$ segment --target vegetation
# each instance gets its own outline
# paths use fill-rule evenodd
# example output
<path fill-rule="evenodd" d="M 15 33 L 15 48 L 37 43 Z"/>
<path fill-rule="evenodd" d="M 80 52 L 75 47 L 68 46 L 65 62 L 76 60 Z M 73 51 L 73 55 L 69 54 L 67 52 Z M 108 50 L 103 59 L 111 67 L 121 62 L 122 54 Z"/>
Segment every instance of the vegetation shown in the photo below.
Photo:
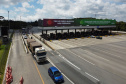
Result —
<path fill-rule="evenodd" d="M 20 29 L 24 27 L 31 26 L 38 26 L 38 21 L 37 20 L 33 22 L 28 22 L 20 21 L 16 21 L 10 20 L 10 29 Z M 124 31 L 126 31 L 126 22 L 120 21 L 121 22 L 116 22 L 116 28 L 113 28 L 113 30 Z M 5 26 L 9 25 L 9 24 L 8 20 L 0 20 L 0 26 Z M 88 19 L 97 19 L 95 18 L 85 18 Z M 77 19 L 79 18 L 74 18 Z M 41 20 L 40 18 L 39 20 Z M 84 19 L 84 18 L 83 17 L 83 19 Z"/>
<path fill-rule="evenodd" d="M 0 84 L 2 84 L 2 82 L 4 74 L 6 63 L 8 56 L 9 51 L 11 43 L 11 40 L 10 40 L 7 45 L 2 45 L 0 49 Z M 12 32 L 10 39 L 12 39 L 13 35 L 13 34 Z"/>
<path fill-rule="evenodd" d="M 126 31 L 126 22 L 120 21 L 122 22 L 117 22 L 116 25 L 116 30 L 122 31 Z"/>
<path fill-rule="evenodd" d="M 10 20 L 10 29 L 21 29 L 21 28 L 29 26 L 29 25 L 34 26 L 38 26 L 38 21 L 31 22 L 17 21 Z M 9 24 L 8 20 L 0 20 L 0 26 L 8 26 Z"/>

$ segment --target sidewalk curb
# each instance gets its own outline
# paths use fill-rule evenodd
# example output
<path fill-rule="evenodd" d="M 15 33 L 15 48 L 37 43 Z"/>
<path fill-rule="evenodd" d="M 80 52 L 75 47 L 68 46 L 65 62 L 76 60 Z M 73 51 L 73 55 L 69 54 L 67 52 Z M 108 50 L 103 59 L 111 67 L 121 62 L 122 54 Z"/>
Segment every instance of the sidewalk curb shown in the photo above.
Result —
<path fill-rule="evenodd" d="M 21 35 L 22 42 L 25 49 L 25 52 L 28 53 L 28 51 L 25 45 L 23 40 L 23 36 Z"/>

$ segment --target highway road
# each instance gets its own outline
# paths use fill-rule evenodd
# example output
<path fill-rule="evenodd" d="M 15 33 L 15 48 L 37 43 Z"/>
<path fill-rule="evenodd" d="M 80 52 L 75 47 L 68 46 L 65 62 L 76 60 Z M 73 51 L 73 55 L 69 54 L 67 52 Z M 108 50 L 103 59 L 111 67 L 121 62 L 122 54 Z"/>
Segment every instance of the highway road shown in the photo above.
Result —
<path fill-rule="evenodd" d="M 65 40 L 59 41 L 47 42 L 55 49 L 54 51 L 48 47 L 40 41 L 34 37 L 32 36 L 33 38 L 44 46 L 47 52 L 47 62 L 38 64 L 34 59 L 31 53 L 26 54 L 21 38 L 21 34 L 17 31 L 16 30 L 13 40 L 13 42 L 9 58 L 8 63 L 12 68 L 12 72 L 14 79 L 12 83 L 13 84 L 18 84 L 21 77 L 22 75 L 24 79 L 24 84 L 54 84 L 53 80 L 49 77 L 48 72 L 47 72 L 49 67 L 54 66 L 55 66 L 61 71 L 64 76 L 64 78 L 65 82 L 62 84 L 126 84 L 126 59 L 125 61 L 126 55 L 126 41 L 125 36 L 108 37 L 104 37 L 104 39 L 103 40 L 99 40 L 94 38 L 90 38 L 73 40 L 74 39 L 69 40 Z M 36 35 L 38 34 L 37 32 Z"/>
<path fill-rule="evenodd" d="M 36 62 L 32 55 L 30 54 L 32 53 L 28 53 L 28 55 L 25 51 L 23 43 L 21 39 L 21 33 L 20 35 L 19 31 L 16 31 L 13 38 L 12 45 L 8 61 L 8 65 L 12 67 L 13 82 L 10 84 L 19 84 L 19 82 L 21 78 L 21 75 L 24 79 L 24 84 L 54 84 L 53 80 L 52 80 L 48 74 L 48 68 L 52 66 L 54 66 L 48 61 L 48 59 L 46 63 L 42 63 L 40 64 L 36 63 Z M 71 84 L 71 82 L 68 78 L 64 76 L 64 80 L 65 80 L 64 84 Z M 3 83 L 4 84 L 5 84 L 5 79 Z M 49 51 L 48 53 L 50 53 Z"/>
<path fill-rule="evenodd" d="M 40 43 L 45 47 L 46 51 L 48 51 L 47 54 L 48 63 L 50 63 L 54 66 L 58 67 L 59 70 L 63 73 L 65 80 L 64 84 L 96 84 L 97 82 L 98 81 L 94 80 L 93 81 L 86 76 L 86 74 L 83 74 L 82 72 L 82 74 L 74 67 L 69 64 L 70 62 L 69 61 L 65 62 L 67 61 L 63 59 L 65 58 L 61 59 L 62 55 L 61 57 L 60 55 L 57 51 L 53 51 L 40 41 L 33 36 L 32 35 L 33 39 L 34 39 Z M 44 68 L 42 68 L 42 67 L 38 65 L 39 70 L 42 71 L 44 71 L 41 69 L 44 69 Z M 42 65 L 45 65 L 46 65 L 46 66 L 44 66 L 46 70 L 47 69 L 50 67 L 47 68 L 47 67 L 47 64 L 43 64 L 42 62 Z M 44 73 L 43 73 L 43 74 L 47 75 Z M 46 79 L 48 79 L 47 77 Z"/>
<path fill-rule="evenodd" d="M 24 79 L 24 84 L 34 84 L 38 83 L 36 84 L 41 84 L 42 82 L 40 78 L 36 68 L 34 64 L 33 60 L 30 54 L 26 54 L 26 52 L 24 50 L 23 44 L 21 38 L 21 33 L 20 35 L 19 31 L 16 31 L 13 38 L 12 43 L 12 45 L 9 57 L 8 64 L 8 65 L 12 67 L 13 82 L 10 84 L 19 84 L 19 82 L 21 78 L 21 75 Z M 5 80 L 4 83 L 5 84 Z"/>
<path fill-rule="evenodd" d="M 80 79 L 85 77 L 96 83 L 105 84 L 126 84 L 126 59 L 125 61 L 126 55 L 126 40 L 125 35 L 119 36 L 113 36 L 105 37 L 104 36 L 102 40 L 100 40 L 93 38 L 77 39 L 76 41 L 75 39 L 56 41 L 58 40 L 53 40 L 52 42 L 46 41 L 56 50 L 52 52 L 53 56 L 48 56 L 55 65 L 69 78 L 76 84 L 84 84 L 83 81 L 85 79 Z M 35 35 L 38 35 L 38 33 L 35 33 Z M 74 76 L 73 74 L 79 74 Z M 79 79 L 75 79 L 75 77 L 77 78 Z M 60 63 L 58 62 L 61 61 Z"/>

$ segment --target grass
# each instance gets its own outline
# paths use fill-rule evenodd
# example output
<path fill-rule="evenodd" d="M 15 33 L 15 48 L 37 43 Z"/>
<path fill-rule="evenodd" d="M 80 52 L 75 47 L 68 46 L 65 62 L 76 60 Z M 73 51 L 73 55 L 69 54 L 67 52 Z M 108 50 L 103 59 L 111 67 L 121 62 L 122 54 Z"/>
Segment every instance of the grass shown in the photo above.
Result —
<path fill-rule="evenodd" d="M 0 50 L 0 62 L 1 64 L 1 60 L 5 49 L 5 45 L 1 45 Z M 0 84 L 2 83 L 3 76 L 3 72 L 5 72 L 0 69 L 1 71 L 0 72 Z M 0 63 L 0 68 L 2 67 Z"/>
<path fill-rule="evenodd" d="M 5 45 L 1 45 L 0 50 L 0 59 L 1 61 L 2 55 L 5 49 Z"/>
<path fill-rule="evenodd" d="M 8 42 L 9 43 L 5 45 L 1 45 L 0 50 L 0 84 L 2 84 L 2 79 L 3 81 L 4 74 L 6 63 L 8 56 L 9 51 L 11 43 L 11 42 L 12 41 Z M 10 38 L 10 40 L 13 36 L 13 32 Z M 2 57 L 3 55 L 3 59 Z M 1 61 L 1 59 L 2 59 L 2 60 Z"/>

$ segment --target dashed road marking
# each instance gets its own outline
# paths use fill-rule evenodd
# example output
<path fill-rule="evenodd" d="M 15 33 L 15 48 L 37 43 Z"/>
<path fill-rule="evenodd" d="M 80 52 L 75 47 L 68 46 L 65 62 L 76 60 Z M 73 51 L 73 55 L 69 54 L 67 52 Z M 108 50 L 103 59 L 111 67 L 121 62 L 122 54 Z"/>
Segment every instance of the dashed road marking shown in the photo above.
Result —
<path fill-rule="evenodd" d="M 69 50 L 66 51 L 68 51 L 80 58 L 89 63 L 93 65 L 95 65 L 95 64 L 81 57 L 74 53 Z"/>
<path fill-rule="evenodd" d="M 100 80 L 90 74 L 86 72 L 84 73 L 86 74 L 94 79 L 99 82 L 100 82 Z"/>
<path fill-rule="evenodd" d="M 61 72 L 61 70 L 57 68 L 55 64 L 48 58 L 47 59 L 48 61 Z M 72 83 L 70 84 L 76 84 L 70 80 L 63 72 L 62 74 Z"/>
<path fill-rule="evenodd" d="M 80 70 L 82 70 L 74 64 L 64 57 L 58 52 L 56 52 L 60 55 L 57 56 L 59 56 L 69 63 L 76 68 Z"/>
<path fill-rule="evenodd" d="M 33 61 L 35 66 L 41 79 L 43 84 L 45 84 L 43 79 L 41 75 L 37 66 L 34 60 Z"/>

